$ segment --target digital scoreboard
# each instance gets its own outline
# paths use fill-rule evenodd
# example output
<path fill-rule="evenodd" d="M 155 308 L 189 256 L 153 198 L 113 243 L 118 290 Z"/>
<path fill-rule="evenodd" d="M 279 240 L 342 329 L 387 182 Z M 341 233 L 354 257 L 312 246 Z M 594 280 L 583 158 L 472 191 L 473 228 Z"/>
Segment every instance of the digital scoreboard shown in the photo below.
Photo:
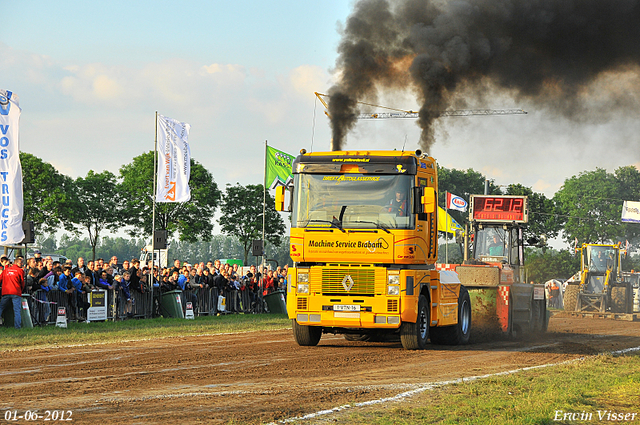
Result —
<path fill-rule="evenodd" d="M 528 213 L 527 196 L 489 195 L 471 195 L 469 220 L 483 222 L 507 222 L 528 223 Z"/>

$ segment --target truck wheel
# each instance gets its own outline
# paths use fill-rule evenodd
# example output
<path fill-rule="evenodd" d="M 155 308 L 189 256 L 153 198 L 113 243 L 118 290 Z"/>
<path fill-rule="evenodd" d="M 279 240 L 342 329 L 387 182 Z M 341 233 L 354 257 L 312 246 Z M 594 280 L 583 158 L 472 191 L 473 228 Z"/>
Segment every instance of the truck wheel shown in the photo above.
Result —
<path fill-rule="evenodd" d="M 311 326 L 299 325 L 295 319 L 292 319 L 292 325 L 295 341 L 301 346 L 316 346 L 319 342 L 321 338 L 322 334 L 322 327 L 315 326 Z"/>
<path fill-rule="evenodd" d="M 577 303 L 579 292 L 579 285 L 569 284 L 566 288 L 563 299 L 564 301 L 564 311 L 576 311 L 577 307 Z"/>
<path fill-rule="evenodd" d="M 533 332 L 536 334 L 541 334 L 545 333 L 547 329 L 546 310 L 546 304 L 545 300 L 532 300 L 533 316 Z"/>
<path fill-rule="evenodd" d="M 410 350 L 425 349 L 429 335 L 429 310 L 427 300 L 424 295 L 420 295 L 418 305 L 418 313 L 416 323 L 403 322 L 400 328 L 401 343 L 405 349 Z"/>
<path fill-rule="evenodd" d="M 627 313 L 626 309 L 627 305 L 627 286 L 615 286 L 611 288 L 611 311 L 614 313 Z"/>
<path fill-rule="evenodd" d="M 366 341 L 370 341 L 372 337 L 368 334 L 344 334 L 344 336 L 345 340 L 350 341 L 359 341 L 361 342 Z"/>
<path fill-rule="evenodd" d="M 469 343 L 471 326 L 471 310 L 470 299 L 468 291 L 464 286 L 461 285 L 458 302 L 458 324 L 444 327 L 435 327 L 430 329 L 430 339 L 433 344 L 444 345 L 460 345 Z"/>

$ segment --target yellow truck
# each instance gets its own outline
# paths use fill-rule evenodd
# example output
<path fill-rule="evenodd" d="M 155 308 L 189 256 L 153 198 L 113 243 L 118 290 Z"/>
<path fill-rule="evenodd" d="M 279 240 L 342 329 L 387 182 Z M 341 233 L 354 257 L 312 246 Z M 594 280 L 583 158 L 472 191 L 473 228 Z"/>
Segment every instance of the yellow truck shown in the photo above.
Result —
<path fill-rule="evenodd" d="M 323 333 L 344 334 L 348 340 L 399 338 L 406 349 L 424 349 L 429 341 L 439 344 L 465 344 L 469 342 L 471 326 L 471 309 L 468 291 L 460 283 L 455 272 L 435 270 L 438 248 L 437 217 L 437 169 L 435 160 L 419 151 L 340 151 L 307 153 L 304 149 L 293 163 L 293 187 L 277 189 L 276 210 L 291 211 L 290 255 L 295 264 L 289 271 L 287 290 L 287 309 L 296 342 L 303 346 L 317 346 Z"/>

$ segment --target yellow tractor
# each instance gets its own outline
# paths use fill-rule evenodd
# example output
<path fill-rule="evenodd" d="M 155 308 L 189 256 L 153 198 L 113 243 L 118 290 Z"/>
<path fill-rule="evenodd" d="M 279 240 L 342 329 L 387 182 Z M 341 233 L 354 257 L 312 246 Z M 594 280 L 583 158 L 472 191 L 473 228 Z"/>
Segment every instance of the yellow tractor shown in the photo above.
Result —
<path fill-rule="evenodd" d="M 626 252 L 617 244 L 584 244 L 576 250 L 581 252 L 581 270 L 572 277 L 567 283 L 564 295 L 564 307 L 566 311 L 613 313 L 633 313 L 633 288 L 631 282 L 624 279 L 621 269 L 621 255 Z"/>

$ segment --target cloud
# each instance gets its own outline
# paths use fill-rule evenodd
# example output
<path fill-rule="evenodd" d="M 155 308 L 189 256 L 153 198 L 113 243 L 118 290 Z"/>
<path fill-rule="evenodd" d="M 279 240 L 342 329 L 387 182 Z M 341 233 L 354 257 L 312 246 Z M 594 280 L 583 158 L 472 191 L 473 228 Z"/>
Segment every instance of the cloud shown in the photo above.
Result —
<path fill-rule="evenodd" d="M 314 65 L 302 64 L 284 73 L 274 75 L 261 68 L 248 68 L 240 64 L 212 62 L 202 63 L 175 58 L 133 66 L 105 63 L 62 63 L 46 57 L 14 50 L 0 42 L 0 72 L 7 87 L 20 96 L 23 113 L 21 121 L 21 149 L 38 156 L 71 177 L 83 176 L 90 169 L 100 172 L 105 169 L 117 173 L 120 167 L 142 153 L 153 149 L 155 112 L 191 123 L 190 141 L 194 158 L 211 171 L 222 188 L 227 182 L 260 183 L 262 179 L 264 141 L 268 140 L 285 151 L 296 152 L 303 146 L 308 146 L 314 100 L 313 91 L 322 90 L 330 79 L 329 74 Z M 320 115 L 317 133 L 322 133 L 327 126 Z"/>
<path fill-rule="evenodd" d="M 296 93 L 301 96 L 308 97 L 310 93 L 321 91 L 328 85 L 328 76 L 326 72 L 317 66 L 303 65 L 293 69 L 290 73 L 289 79 L 291 86 Z"/>
<path fill-rule="evenodd" d="M 549 183 L 542 179 L 540 179 L 534 183 L 532 187 L 533 191 L 538 192 L 544 193 L 549 192 L 555 192 L 559 189 L 561 185 L 556 184 L 556 185 Z"/>

